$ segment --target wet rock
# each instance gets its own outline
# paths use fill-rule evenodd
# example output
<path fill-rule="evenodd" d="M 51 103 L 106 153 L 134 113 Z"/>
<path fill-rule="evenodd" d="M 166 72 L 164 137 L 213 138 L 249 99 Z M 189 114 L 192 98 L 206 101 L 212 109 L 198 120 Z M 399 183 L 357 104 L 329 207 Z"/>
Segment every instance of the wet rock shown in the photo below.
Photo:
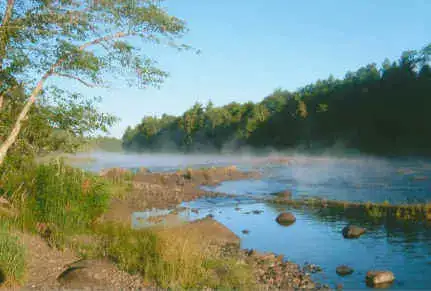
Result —
<path fill-rule="evenodd" d="M 341 276 L 344 276 L 352 274 L 354 271 L 353 269 L 345 265 L 341 265 L 336 268 L 336 273 Z"/>
<path fill-rule="evenodd" d="M 357 238 L 358 238 L 366 232 L 367 231 L 363 228 L 357 226 L 351 225 L 347 225 L 349 226 L 344 227 L 342 231 L 343 237 L 348 239 Z"/>
<path fill-rule="evenodd" d="M 378 287 L 390 285 L 395 279 L 395 277 L 393 273 L 389 271 L 378 271 L 375 270 L 367 272 L 366 277 L 366 283 L 371 286 Z"/>
<path fill-rule="evenodd" d="M 243 232 L 241 233 L 245 234 L 249 234 L 251 232 L 249 230 L 245 229 L 241 231 Z"/>
<path fill-rule="evenodd" d="M 237 208 L 236 206 L 235 211 L 240 211 L 242 209 L 238 207 Z"/>
<path fill-rule="evenodd" d="M 198 214 L 199 212 L 199 210 L 194 208 L 192 210 L 191 208 L 191 212 Z"/>
<path fill-rule="evenodd" d="M 276 221 L 281 225 L 288 225 L 292 224 L 296 221 L 296 217 L 292 213 L 288 212 L 283 212 L 277 216 Z"/>
<path fill-rule="evenodd" d="M 213 214 L 209 214 L 205 217 L 209 219 L 215 218 L 214 217 L 214 215 Z"/>
<path fill-rule="evenodd" d="M 343 289 L 343 285 L 341 284 L 337 284 L 336 286 L 336 290 L 342 290 Z"/>

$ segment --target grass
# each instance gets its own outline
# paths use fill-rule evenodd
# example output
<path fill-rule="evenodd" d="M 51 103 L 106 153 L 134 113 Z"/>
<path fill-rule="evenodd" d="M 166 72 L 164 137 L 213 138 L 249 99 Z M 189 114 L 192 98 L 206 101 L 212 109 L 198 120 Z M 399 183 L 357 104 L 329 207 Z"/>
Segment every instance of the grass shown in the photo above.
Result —
<path fill-rule="evenodd" d="M 164 288 L 184 289 L 209 287 L 213 288 L 246 289 L 251 286 L 252 278 L 250 266 L 236 264 L 236 259 L 224 260 L 218 258 L 215 252 L 210 249 L 202 249 L 202 245 L 197 238 L 181 236 L 182 235 L 161 234 L 156 231 L 148 230 L 134 230 L 124 225 L 109 223 L 111 224 L 98 225 L 95 229 L 95 233 L 100 237 L 99 244 L 94 246 L 92 253 L 107 257 L 114 261 L 122 269 L 133 274 L 141 274 L 146 281 L 153 282 L 158 286 Z"/>
<path fill-rule="evenodd" d="M 159 287 L 177 289 L 203 288 L 250 289 L 252 282 L 251 266 L 239 263 L 236 258 L 222 259 L 209 247 L 203 246 L 199 238 L 177 234 L 163 234 L 154 230 L 134 230 L 127 226 L 109 223 L 100 223 L 98 218 L 108 209 L 111 197 L 122 197 L 130 190 L 132 177 L 127 171 L 119 170 L 110 172 L 103 178 L 66 165 L 60 159 L 46 164 L 33 164 L 24 169 L 16 170 L 11 168 L 1 174 L 4 182 L 0 185 L 0 195 L 6 197 L 17 211 L 18 215 L 1 221 L 9 221 L 13 227 L 42 236 L 52 247 L 61 248 L 65 246 L 72 247 L 81 257 L 88 258 L 104 257 L 113 261 L 121 269 L 133 274 L 139 274 L 148 282 Z M 25 249 L 8 229 L 0 232 L 0 268 L 5 278 L 13 284 L 22 282 L 25 272 Z M 190 177 L 193 171 L 189 171 Z"/>
<path fill-rule="evenodd" d="M 393 218 L 401 220 L 409 220 L 422 221 L 431 220 L 431 203 L 415 204 L 408 204 L 394 205 L 385 200 L 383 203 L 359 202 L 340 201 L 332 200 L 324 200 L 316 198 L 309 198 L 307 199 L 296 200 L 276 199 L 267 200 L 267 201 L 276 204 L 285 204 L 294 207 L 328 208 L 334 211 L 338 211 L 341 213 L 352 213 L 358 215 L 367 217 L 371 219 L 378 219 Z"/>
<path fill-rule="evenodd" d="M 23 245 L 16 236 L 12 234 L 7 227 L 3 225 L 0 228 L 0 284 L 4 283 L 10 285 L 23 282 L 25 274 L 25 249 Z"/>
<path fill-rule="evenodd" d="M 13 221 L 21 230 L 37 232 L 47 239 L 51 243 L 61 245 L 65 235 L 87 231 L 102 213 L 107 210 L 111 196 L 108 183 L 101 178 L 78 169 L 67 166 L 62 162 L 57 160 L 48 164 L 35 165 L 26 169 L 25 174 L 21 172 L 10 172 L 5 183 L 2 188 L 3 195 L 11 201 L 18 210 L 20 215 Z"/>

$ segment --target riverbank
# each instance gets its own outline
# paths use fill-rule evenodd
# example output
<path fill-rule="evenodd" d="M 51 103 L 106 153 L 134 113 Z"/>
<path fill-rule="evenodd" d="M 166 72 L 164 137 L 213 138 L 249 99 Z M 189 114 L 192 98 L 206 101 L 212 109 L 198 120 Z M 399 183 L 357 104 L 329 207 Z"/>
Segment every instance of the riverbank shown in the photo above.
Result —
<path fill-rule="evenodd" d="M 151 173 L 143 168 L 135 174 L 119 169 L 113 169 L 103 172 L 99 177 L 56 163 L 35 167 L 33 180 L 40 186 L 28 189 L 31 199 L 20 204 L 16 196 L 3 196 L 1 210 L 3 228 L 2 235 L 19 255 L 25 254 L 20 262 L 6 258 L 1 264 L 2 289 L 18 288 L 42 290 L 57 288 L 130 289 L 142 288 L 146 290 L 159 287 L 168 288 L 238 288 L 247 290 L 257 288 L 269 289 L 282 287 L 288 289 L 310 287 L 322 288 L 313 283 L 309 276 L 294 263 L 285 261 L 272 254 L 261 254 L 240 249 L 239 238 L 225 227 L 209 217 L 190 223 L 183 223 L 169 227 L 140 230 L 132 230 L 130 226 L 131 213 L 156 208 L 172 208 L 184 201 L 189 201 L 208 195 L 224 195 L 201 190 L 200 185 L 212 185 L 229 180 L 258 178 L 259 174 L 255 172 L 242 172 L 234 167 L 199 169 L 195 170 L 189 169 L 172 173 Z M 6 247 L 0 242 L 1 250 Z"/>

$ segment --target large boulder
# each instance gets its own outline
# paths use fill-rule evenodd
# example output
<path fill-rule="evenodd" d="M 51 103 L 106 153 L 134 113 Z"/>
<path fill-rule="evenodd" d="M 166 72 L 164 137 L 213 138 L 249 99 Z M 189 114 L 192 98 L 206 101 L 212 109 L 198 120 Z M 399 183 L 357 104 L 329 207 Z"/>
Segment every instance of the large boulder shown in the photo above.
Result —
<path fill-rule="evenodd" d="M 352 274 L 354 271 L 353 269 L 348 266 L 344 265 L 341 265 L 336 268 L 336 273 L 341 276 L 344 276 Z"/>
<path fill-rule="evenodd" d="M 392 283 L 395 279 L 395 277 L 393 273 L 389 271 L 379 271 L 373 270 L 366 273 L 366 283 L 369 285 L 378 287 L 384 285 L 388 285 Z"/>
<path fill-rule="evenodd" d="M 277 222 L 282 225 L 288 225 L 292 224 L 296 221 L 296 217 L 292 213 L 288 212 L 284 212 L 280 214 L 279 214 L 276 219 Z"/>
<path fill-rule="evenodd" d="M 358 238 L 366 232 L 367 231 L 363 228 L 353 225 L 349 225 L 345 227 L 344 227 L 342 231 L 343 237 L 348 239 L 357 238 Z"/>
<path fill-rule="evenodd" d="M 111 271 L 110 269 L 115 268 L 109 262 L 102 260 L 80 260 L 67 266 L 67 268 L 64 272 L 60 274 L 57 280 L 60 284 L 60 286 L 67 288 L 77 288 L 75 289 L 84 288 L 90 286 L 99 286 L 103 284 L 110 279 L 108 270 Z"/>

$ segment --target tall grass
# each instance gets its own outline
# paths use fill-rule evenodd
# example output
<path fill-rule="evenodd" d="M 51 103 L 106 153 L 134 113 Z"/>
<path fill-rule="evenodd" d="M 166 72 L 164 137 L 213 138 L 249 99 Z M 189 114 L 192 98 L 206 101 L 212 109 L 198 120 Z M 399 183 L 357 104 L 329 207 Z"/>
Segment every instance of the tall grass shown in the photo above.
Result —
<path fill-rule="evenodd" d="M 234 258 L 230 260 L 222 260 L 213 252 L 203 250 L 196 238 L 176 235 L 168 236 L 149 230 L 133 230 L 126 226 L 111 223 L 97 226 L 95 231 L 101 238 L 101 244 L 98 248 L 100 254 L 113 260 L 120 268 L 129 272 L 141 274 L 147 281 L 152 282 L 161 288 L 186 289 L 201 289 L 205 287 L 235 289 L 248 289 L 252 283 L 252 273 L 249 266 L 239 264 Z"/>
<path fill-rule="evenodd" d="M 24 171 L 8 172 L 7 181 L 2 187 L 3 195 L 9 198 L 18 209 L 20 214 L 16 222 L 22 229 L 39 231 L 54 238 L 87 230 L 109 206 L 110 191 L 106 182 L 101 178 L 81 170 L 66 165 L 61 161 L 57 160 L 47 164 L 34 165 Z"/>
<path fill-rule="evenodd" d="M 2 225 L 0 228 L 0 284 L 4 283 L 9 284 L 20 283 L 23 281 L 25 273 L 25 249 L 23 245 L 15 235 L 11 234 L 9 230 L 6 226 Z"/>

